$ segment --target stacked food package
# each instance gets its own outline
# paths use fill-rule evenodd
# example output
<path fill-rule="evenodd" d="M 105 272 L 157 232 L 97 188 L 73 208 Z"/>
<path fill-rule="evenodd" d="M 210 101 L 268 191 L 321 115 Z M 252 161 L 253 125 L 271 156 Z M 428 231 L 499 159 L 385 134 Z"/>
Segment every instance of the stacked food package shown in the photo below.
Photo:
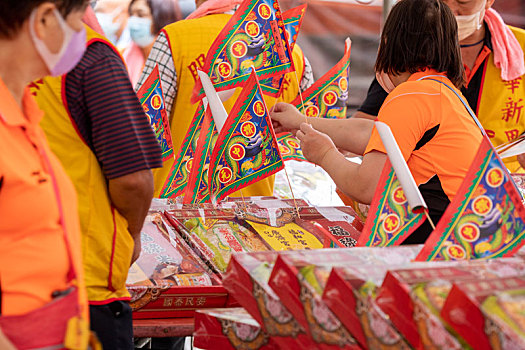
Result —
<path fill-rule="evenodd" d="M 223 349 L 448 349 L 525 349 L 525 254 L 519 251 L 515 257 L 473 261 L 413 262 L 422 246 L 402 246 L 382 248 L 354 247 L 364 224 L 350 207 L 313 207 L 300 200 L 280 200 L 269 196 L 226 201 L 218 205 L 186 206 L 168 201 L 154 201 L 142 232 L 142 254 L 131 268 L 127 283 L 131 295 L 135 318 L 195 317 L 195 345 L 200 348 Z"/>
<path fill-rule="evenodd" d="M 222 285 L 222 278 L 233 254 L 243 252 L 260 252 L 354 246 L 364 225 L 350 207 L 329 207 L 321 208 L 311 207 L 303 200 L 280 200 L 273 197 L 250 197 L 242 199 L 230 199 L 215 206 L 210 203 L 196 206 L 186 206 L 166 200 L 155 200 L 141 232 L 142 251 L 140 257 L 130 268 L 127 283 L 135 319 L 152 318 L 183 317 L 193 316 L 196 309 L 213 308 L 236 305 Z"/>
<path fill-rule="evenodd" d="M 525 258 L 520 253 L 516 257 L 487 260 L 450 262 L 412 262 L 422 246 L 405 247 L 334 249 L 247 253 L 234 254 L 223 280 L 224 286 L 250 316 L 250 323 L 265 342 L 259 347 L 248 347 L 248 343 L 239 341 L 239 336 L 220 347 L 207 341 L 226 334 L 219 328 L 205 328 L 197 316 L 195 339 L 201 348 L 225 349 L 238 348 L 265 348 L 276 346 L 280 348 L 343 349 L 459 349 L 463 348 L 484 349 L 512 349 L 525 348 Z M 215 310 L 215 317 L 220 317 L 221 310 Z"/>
<path fill-rule="evenodd" d="M 209 307 L 220 307 L 226 304 L 228 294 L 221 285 L 220 280 L 201 260 L 196 257 L 193 251 L 160 213 L 153 213 L 148 215 L 141 233 L 142 252 L 140 257 L 130 268 L 127 281 L 127 288 L 131 295 L 131 304 L 135 319 L 191 316 L 196 308 Z"/>

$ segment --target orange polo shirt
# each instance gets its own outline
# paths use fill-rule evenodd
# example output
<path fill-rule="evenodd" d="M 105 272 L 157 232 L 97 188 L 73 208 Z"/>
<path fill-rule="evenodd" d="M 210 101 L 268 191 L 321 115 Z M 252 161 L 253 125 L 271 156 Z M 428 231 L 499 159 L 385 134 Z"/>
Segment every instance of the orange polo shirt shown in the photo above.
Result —
<path fill-rule="evenodd" d="M 80 286 L 79 293 L 82 300 L 86 300 L 80 257 L 80 228 L 78 218 L 76 193 L 72 184 L 58 160 L 50 150 L 39 122 L 43 115 L 27 88 L 23 97 L 22 110 L 0 78 L 0 286 L 2 301 L 2 315 L 22 314 L 42 306 L 51 301 L 53 291 L 67 289 L 67 274 L 70 266 L 66 243 L 66 236 L 69 243 Z"/>
<path fill-rule="evenodd" d="M 436 174 L 439 178 L 443 189 L 448 198 L 452 200 L 460 186 L 476 154 L 482 139 L 482 134 L 458 97 L 444 85 L 433 80 L 419 79 L 431 75 L 440 75 L 430 78 L 443 81 L 460 93 L 445 75 L 429 69 L 411 75 L 407 82 L 402 83 L 390 93 L 380 109 L 377 119 L 389 125 L 412 174 L 417 184 L 424 184 Z M 375 127 L 364 154 L 374 150 L 386 153 L 378 133 Z M 436 134 L 423 146 L 416 151 L 416 146 L 425 133 L 438 125 Z"/>

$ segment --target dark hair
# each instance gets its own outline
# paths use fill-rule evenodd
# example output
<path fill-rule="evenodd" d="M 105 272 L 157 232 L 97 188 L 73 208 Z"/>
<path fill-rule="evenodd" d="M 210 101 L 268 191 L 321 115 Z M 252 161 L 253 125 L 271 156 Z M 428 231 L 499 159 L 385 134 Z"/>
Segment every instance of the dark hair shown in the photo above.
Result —
<path fill-rule="evenodd" d="M 155 34 L 159 33 L 161 29 L 167 25 L 180 20 L 183 19 L 180 7 L 177 0 L 146 0 L 146 2 L 151 11 L 153 20 L 152 19 L 154 35 Z M 132 0 L 129 5 L 129 12 L 131 12 L 131 6 L 138 0 Z"/>
<path fill-rule="evenodd" d="M 55 4 L 55 5 L 64 18 L 66 17 L 74 10 L 80 9 L 88 4 L 88 0 L 0 0 L 0 38 L 11 38 L 16 35 L 24 23 L 30 16 L 33 10 L 42 4 L 47 2 Z"/>
<path fill-rule="evenodd" d="M 459 88 L 464 84 L 464 71 L 457 34 L 457 26 L 455 18 L 449 7 L 440 0 L 401 0 L 392 9 L 387 18 L 381 37 L 375 68 L 376 73 L 381 71 L 395 75 L 406 72 L 413 73 L 431 67 L 439 72 L 444 72 L 454 85 Z"/>

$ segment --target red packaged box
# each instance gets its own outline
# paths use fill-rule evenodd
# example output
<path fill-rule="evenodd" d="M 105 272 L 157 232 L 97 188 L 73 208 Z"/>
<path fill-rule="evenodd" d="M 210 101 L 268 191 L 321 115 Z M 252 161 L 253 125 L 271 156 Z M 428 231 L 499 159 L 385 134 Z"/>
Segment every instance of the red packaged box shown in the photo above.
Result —
<path fill-rule="evenodd" d="M 405 246 L 407 247 L 380 248 L 325 249 L 314 251 L 298 251 L 282 252 L 279 256 L 273 269 L 269 284 L 303 327 L 308 331 L 310 336 L 323 348 L 334 348 L 338 347 L 355 348 L 359 347 L 349 331 L 340 322 L 321 299 L 331 268 L 335 266 L 367 264 L 384 264 L 394 260 L 406 263 L 415 258 L 422 246 Z"/>
<path fill-rule="evenodd" d="M 268 350 L 275 350 L 279 349 L 269 336 L 264 332 L 259 324 L 242 308 L 228 308 L 224 309 L 216 309 L 200 310 L 196 312 L 195 317 L 194 345 L 196 348 L 220 350 L 239 349 Z"/>
<path fill-rule="evenodd" d="M 525 349 L 525 276 L 512 277 L 489 279 L 481 281 L 460 282 L 454 284 L 441 310 L 441 317 L 458 332 L 467 343 L 475 349 Z"/>
<path fill-rule="evenodd" d="M 353 225 L 346 221 L 333 221 L 326 219 L 305 220 L 301 219 L 296 219 L 296 223 L 300 226 L 311 232 L 318 231 L 327 238 L 323 244 L 325 248 L 348 248 L 355 247 L 361 233 L 362 227 L 360 231 Z"/>
<path fill-rule="evenodd" d="M 333 267 L 323 292 L 322 299 L 354 337 L 363 349 L 410 349 L 410 347 L 391 323 L 389 319 L 375 303 L 373 299 L 389 268 L 396 267 L 391 265 L 357 265 L 346 267 Z M 411 263 L 419 267 L 422 263 Z M 410 265 L 403 265 L 404 269 Z"/>
<path fill-rule="evenodd" d="M 196 309 L 210 307 L 221 307 L 226 305 L 228 296 L 219 279 L 203 262 L 199 260 L 183 240 L 159 213 L 150 213 L 146 219 L 141 234 L 142 250 L 141 255 L 130 269 L 126 284 L 131 296 L 131 304 L 134 319 L 177 317 L 191 317 Z"/>
<path fill-rule="evenodd" d="M 228 291 L 247 311 L 261 326 L 262 328 L 281 349 L 315 349 L 317 346 L 281 301 L 272 289 L 268 286 L 268 281 L 277 256 L 277 252 L 258 252 L 254 253 L 248 253 L 234 254 L 223 280 L 224 286 Z"/>
<path fill-rule="evenodd" d="M 393 270 L 388 272 L 376 298 L 377 305 L 387 314 L 398 331 L 402 334 L 415 349 L 433 348 L 462 349 L 463 339 L 449 333 L 452 329 L 441 320 L 439 316 L 444 303 L 453 283 L 465 281 L 507 276 L 515 276 L 523 273 L 525 266 L 523 260 L 516 258 L 505 258 L 485 261 L 477 260 L 462 262 L 452 266 L 415 269 Z"/>

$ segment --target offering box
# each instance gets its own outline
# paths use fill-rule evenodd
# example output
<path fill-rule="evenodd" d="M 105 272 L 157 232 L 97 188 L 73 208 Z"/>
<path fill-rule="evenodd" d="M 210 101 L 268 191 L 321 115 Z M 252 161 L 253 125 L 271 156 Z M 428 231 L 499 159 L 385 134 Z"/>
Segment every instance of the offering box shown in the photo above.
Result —
<path fill-rule="evenodd" d="M 454 284 L 447 298 L 441 311 L 442 318 L 458 332 L 473 349 L 525 349 L 525 343 L 525 276 L 488 279 L 480 281 L 459 282 Z"/>
<path fill-rule="evenodd" d="M 228 291 L 262 327 L 262 328 L 281 349 L 316 349 L 317 345 L 309 338 L 304 329 L 291 314 L 268 284 L 269 278 L 277 256 L 277 252 L 257 252 L 253 253 L 242 253 L 234 255 L 223 278 L 224 286 Z"/>
<path fill-rule="evenodd" d="M 240 349 L 267 350 L 277 350 L 278 348 L 269 336 L 263 331 L 258 323 L 242 308 L 216 309 L 200 310 L 195 313 L 195 321 L 194 346 L 198 348 L 219 350 Z"/>
<path fill-rule="evenodd" d="M 270 278 L 270 285 L 290 311 L 303 327 L 308 331 L 310 336 L 324 348 L 337 347 L 360 348 L 347 328 L 343 326 L 337 318 L 324 303 L 321 297 L 332 266 L 346 266 L 368 264 L 386 264 L 394 262 L 407 263 L 415 257 L 421 248 L 420 246 L 405 247 L 382 248 L 325 249 L 314 251 L 298 251 L 282 252 L 277 259 Z"/>
<path fill-rule="evenodd" d="M 232 254 L 238 252 L 250 252 L 272 250 L 318 249 L 325 247 L 349 245 L 356 242 L 362 228 L 362 223 L 356 216 L 355 212 L 350 207 L 301 207 L 298 214 L 295 208 L 250 208 L 246 211 L 235 209 L 189 209 L 171 210 L 165 213 L 172 224 L 199 255 L 216 273 L 223 274 Z"/>
<path fill-rule="evenodd" d="M 439 318 L 440 312 L 453 284 L 457 282 L 507 276 L 516 276 L 524 273 L 525 264 L 521 258 L 503 258 L 501 259 L 469 261 L 450 266 L 394 270 L 388 272 L 376 298 L 376 303 L 390 318 L 395 327 L 407 340 L 413 347 L 419 349 L 437 347 L 435 348 L 458 349 L 464 346 L 462 338 L 457 339 L 449 333 L 450 327 Z"/>
<path fill-rule="evenodd" d="M 221 307 L 226 305 L 228 297 L 226 290 L 222 286 L 218 278 L 200 259 L 196 258 L 194 253 L 163 217 L 158 213 L 150 213 L 147 217 L 141 233 L 142 252 L 140 257 L 130 268 L 126 284 L 131 296 L 131 304 L 134 319 L 177 317 L 191 317 L 196 309 L 211 307 Z"/>
<path fill-rule="evenodd" d="M 376 304 L 374 300 L 376 292 L 389 269 L 404 268 L 414 268 L 433 263 L 410 263 L 402 265 L 358 265 L 333 268 L 324 289 L 323 300 L 326 304 L 355 338 L 361 347 L 365 349 L 409 349 L 410 347 L 382 311 Z"/>

